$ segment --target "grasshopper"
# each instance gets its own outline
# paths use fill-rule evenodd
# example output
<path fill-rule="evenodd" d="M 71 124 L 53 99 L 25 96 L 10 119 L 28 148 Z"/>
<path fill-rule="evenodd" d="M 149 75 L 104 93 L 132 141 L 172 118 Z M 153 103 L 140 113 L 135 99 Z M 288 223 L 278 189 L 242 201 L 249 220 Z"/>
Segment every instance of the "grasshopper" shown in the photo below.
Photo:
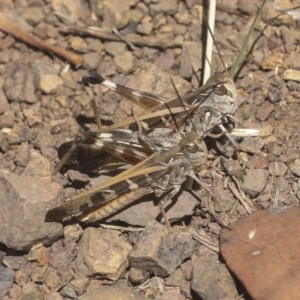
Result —
<path fill-rule="evenodd" d="M 69 216 L 79 216 L 78 220 L 86 222 L 95 222 L 111 215 L 143 196 L 154 192 L 156 196 L 164 196 L 159 204 L 162 214 L 169 229 L 171 228 L 164 210 L 164 203 L 173 197 L 179 191 L 182 184 L 188 176 L 200 182 L 196 174 L 207 160 L 207 150 L 205 142 L 203 140 L 204 135 L 193 132 L 188 132 L 181 140 L 179 144 L 168 150 L 160 150 L 134 166 L 87 192 L 59 206 L 48 211 L 46 215 L 46 221 L 59 221 Z"/>
<path fill-rule="evenodd" d="M 223 126 L 223 122 L 225 117 L 234 113 L 239 104 L 237 100 L 237 91 L 234 82 L 225 74 L 221 73 L 217 73 L 212 76 L 204 86 L 182 97 L 178 97 L 170 101 L 152 94 L 133 90 L 116 84 L 105 79 L 95 72 L 89 72 L 83 79 L 83 84 L 85 85 L 101 83 L 130 100 L 136 102 L 143 107 L 150 107 L 146 112 L 135 117 L 129 117 L 121 123 L 107 127 L 99 132 L 86 132 L 82 140 L 78 140 L 75 154 L 67 161 L 70 163 L 83 161 L 87 158 L 92 159 L 103 154 L 103 151 L 128 163 L 133 164 L 140 162 L 151 154 L 161 149 L 170 149 L 179 143 L 181 138 L 179 131 L 186 133 L 191 131 L 194 125 L 196 131 L 201 131 L 209 134 L 215 127 L 219 127 L 229 138 L 233 144 L 237 146 L 236 142 Z M 136 121 L 137 118 L 139 122 L 149 121 L 148 127 L 143 132 L 130 129 L 119 129 Z M 68 142 L 61 145 L 59 149 L 59 157 L 62 158 L 68 151 L 73 143 Z M 162 121 L 162 116 L 165 121 L 169 115 L 167 127 Z"/>

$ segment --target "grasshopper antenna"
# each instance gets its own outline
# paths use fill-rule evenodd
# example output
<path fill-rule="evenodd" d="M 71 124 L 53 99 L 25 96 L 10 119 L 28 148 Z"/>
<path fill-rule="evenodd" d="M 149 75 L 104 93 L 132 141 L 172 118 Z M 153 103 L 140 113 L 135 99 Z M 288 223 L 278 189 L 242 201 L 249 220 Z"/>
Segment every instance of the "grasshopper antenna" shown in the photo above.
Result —
<path fill-rule="evenodd" d="M 184 103 L 180 95 L 179 94 L 177 89 L 172 78 L 170 78 L 171 82 L 176 94 L 178 99 L 179 99 L 186 114 L 188 119 L 189 119 L 192 125 L 194 130 L 195 130 L 196 133 L 197 131 L 196 127 L 190 116 L 189 112 L 188 112 Z M 180 133 L 180 130 L 179 131 Z"/>

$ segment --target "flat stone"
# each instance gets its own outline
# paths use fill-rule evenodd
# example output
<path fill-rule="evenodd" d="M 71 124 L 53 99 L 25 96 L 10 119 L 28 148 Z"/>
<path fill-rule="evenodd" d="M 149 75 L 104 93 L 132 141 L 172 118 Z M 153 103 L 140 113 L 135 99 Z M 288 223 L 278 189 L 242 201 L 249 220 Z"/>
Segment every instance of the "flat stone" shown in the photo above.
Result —
<path fill-rule="evenodd" d="M 154 221 L 148 225 L 141 234 L 138 241 L 132 250 L 129 255 L 129 260 L 130 266 L 156 274 L 161 277 L 165 277 L 172 273 L 183 261 L 191 256 L 194 247 L 192 237 L 189 233 L 182 231 L 175 231 L 170 234 L 167 229 L 166 226 L 162 225 L 156 221 Z"/>
<path fill-rule="evenodd" d="M 255 212 L 249 216 L 238 220 L 230 230 L 226 229 L 222 230 L 220 238 L 220 251 L 227 265 L 230 269 L 237 276 L 253 299 L 298 299 L 300 296 L 298 280 L 300 275 L 300 271 L 298 267 L 300 263 L 299 246 L 300 248 L 299 231 L 300 221 L 299 217 L 300 207 L 294 207 L 277 214 L 271 214 L 268 209 Z"/>
<path fill-rule="evenodd" d="M 46 244 L 50 244 L 60 236 L 62 235 L 62 225 L 57 223 L 45 223 L 44 220 L 47 210 L 55 206 L 58 198 L 62 202 L 63 194 L 63 190 L 61 186 L 53 182 L 50 182 L 44 179 L 34 178 L 9 174 L 3 174 L 0 178 L 0 217 L 3 223 L 1 229 L 0 241 L 8 247 L 17 250 L 27 250 L 36 244 L 43 242 Z"/>

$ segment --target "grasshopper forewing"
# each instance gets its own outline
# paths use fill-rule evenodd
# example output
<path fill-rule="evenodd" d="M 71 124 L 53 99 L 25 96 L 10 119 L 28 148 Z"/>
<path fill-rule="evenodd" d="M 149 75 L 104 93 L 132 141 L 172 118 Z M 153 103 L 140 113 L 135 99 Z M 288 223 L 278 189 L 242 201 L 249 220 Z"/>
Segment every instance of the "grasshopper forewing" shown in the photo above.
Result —
<path fill-rule="evenodd" d="M 93 222 L 104 218 L 130 204 L 142 196 L 154 192 L 157 196 L 164 195 L 160 207 L 164 216 L 163 203 L 167 200 L 171 198 L 179 191 L 181 184 L 185 181 L 187 176 L 195 177 L 195 171 L 199 169 L 205 162 L 207 158 L 207 149 L 202 137 L 194 132 L 189 132 L 181 140 L 179 144 L 169 150 L 162 150 L 153 154 L 141 162 L 89 191 L 59 206 L 48 211 L 46 217 L 46 221 L 61 221 L 65 218 L 71 216 L 79 216 L 79 220 L 89 222 Z"/>

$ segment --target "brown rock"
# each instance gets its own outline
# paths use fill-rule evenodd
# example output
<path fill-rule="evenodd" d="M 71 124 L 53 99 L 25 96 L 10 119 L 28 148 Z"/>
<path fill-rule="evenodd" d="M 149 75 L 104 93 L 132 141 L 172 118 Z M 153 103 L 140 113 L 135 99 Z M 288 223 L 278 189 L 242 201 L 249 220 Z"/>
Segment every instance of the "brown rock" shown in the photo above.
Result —
<path fill-rule="evenodd" d="M 256 157 L 255 160 L 254 168 L 259 169 L 263 169 L 268 168 L 269 164 L 268 158 L 266 156 L 260 155 Z"/>
<path fill-rule="evenodd" d="M 114 57 L 114 61 L 116 65 L 117 70 L 121 73 L 127 74 L 135 70 L 136 66 L 136 59 L 130 51 L 124 51 L 126 52 L 121 55 L 117 56 Z"/>
<path fill-rule="evenodd" d="M 166 279 L 165 284 L 168 286 L 178 287 L 180 288 L 180 292 L 187 296 L 189 298 L 191 298 L 190 291 L 190 287 L 189 282 L 185 280 L 184 273 L 182 270 L 183 269 L 178 268 Z"/>
<path fill-rule="evenodd" d="M 40 266 L 36 266 L 33 271 L 31 275 L 31 280 L 36 283 L 40 283 L 45 282 L 46 279 L 48 274 L 48 270 L 49 266 L 47 265 L 46 265 L 39 267 Z"/>
<path fill-rule="evenodd" d="M 300 223 L 299 215 L 300 211 L 300 207 L 294 207 L 278 214 L 270 214 L 269 210 L 257 211 L 251 215 L 236 222 L 234 228 L 230 230 L 226 229 L 222 229 L 220 240 L 220 250 L 228 266 L 235 274 L 243 284 L 253 299 L 297 299 L 300 297 L 298 279 L 300 275 L 298 266 L 300 262 L 299 248 L 300 244 L 298 230 Z"/>
<path fill-rule="evenodd" d="M 287 167 L 283 162 L 271 162 L 269 166 L 269 170 L 271 175 L 279 176 L 283 177 L 286 173 L 288 168 Z M 300 173 L 299 174 L 300 176 Z"/>
<path fill-rule="evenodd" d="M 58 86 L 62 85 L 63 83 L 63 81 L 60 76 L 53 74 L 44 74 L 40 75 L 41 80 L 40 82 L 39 89 L 45 94 L 54 94 L 57 90 Z"/>
<path fill-rule="evenodd" d="M 11 248 L 18 250 L 25 250 L 42 241 L 46 244 L 50 244 L 62 234 L 62 228 L 61 224 L 55 223 L 45 223 L 44 218 L 47 210 L 56 205 L 57 199 L 62 199 L 63 195 L 63 190 L 58 184 L 41 179 L 9 174 L 4 174 L 0 179 L 0 217 L 2 221 L 1 233 L 0 238 L 1 242 Z"/>
<path fill-rule="evenodd" d="M 2 88 L 0 88 L 0 114 L 4 113 L 4 112 L 9 110 L 10 108 L 9 104 L 6 97 L 5 93 L 4 93 Z"/>
<path fill-rule="evenodd" d="M 142 23 L 137 26 L 137 32 L 144 35 L 150 35 L 153 29 L 153 24 L 151 23 Z"/>
<path fill-rule="evenodd" d="M 130 282 L 134 285 L 139 285 L 145 282 L 145 281 L 149 275 L 148 272 L 143 271 L 145 270 L 142 270 L 132 267 L 129 272 L 129 278 Z"/>
<path fill-rule="evenodd" d="M 165 287 L 163 292 L 162 297 L 161 299 L 166 300 L 185 300 L 186 298 L 182 293 L 180 287 L 175 287 L 167 286 L 169 287 Z"/>
<path fill-rule="evenodd" d="M 121 42 L 108 42 L 105 47 L 105 51 L 111 55 L 114 56 L 118 56 L 124 54 L 124 53 L 127 49 L 127 47 L 125 43 Z"/>
<path fill-rule="evenodd" d="M 15 122 L 15 118 L 13 114 L 2 114 L 4 115 L 0 115 L 0 128 L 13 128 Z"/>
<path fill-rule="evenodd" d="M 275 107 L 272 103 L 268 102 L 264 102 L 262 106 L 260 106 L 256 113 L 256 117 L 261 121 L 265 121 L 273 111 L 274 111 Z"/>
<path fill-rule="evenodd" d="M 78 298 L 80 300 L 112 300 L 120 299 L 123 300 L 143 300 L 146 298 L 136 293 L 138 292 L 134 292 L 132 288 L 128 287 L 120 287 L 116 285 L 114 286 L 104 286 L 96 288 L 87 292 Z"/>
<path fill-rule="evenodd" d="M 71 23 L 75 23 L 79 20 L 80 14 L 82 10 L 82 5 L 80 0 L 72 0 L 71 2 L 67 0 L 51 0 L 51 3 L 53 10 L 61 14 L 67 18 Z"/>
<path fill-rule="evenodd" d="M 241 188 L 248 194 L 251 196 L 255 196 L 262 192 L 266 185 L 269 172 L 267 170 L 259 169 L 256 169 L 252 170 L 247 170 L 246 175 L 243 179 L 243 183 L 241 184 Z"/>
<path fill-rule="evenodd" d="M 40 7 L 34 6 L 30 6 L 32 7 L 28 7 L 23 11 L 22 15 L 25 20 L 31 25 L 35 25 L 34 26 L 41 22 L 45 17 L 45 16 L 42 9 Z"/>
<path fill-rule="evenodd" d="M 171 233 L 168 233 L 166 226 L 162 225 L 154 220 L 145 229 L 140 236 L 139 240 L 135 245 L 129 255 L 129 262 L 131 266 L 148 272 L 155 273 L 159 276 L 165 277 L 172 273 L 183 261 L 191 256 L 193 249 L 193 243 L 191 235 L 189 233 L 180 231 Z"/>
<path fill-rule="evenodd" d="M 40 177 L 46 179 L 46 178 L 50 178 L 51 174 L 51 164 L 49 160 L 45 157 L 41 156 L 37 156 L 30 160 L 26 166 L 26 167 L 23 173 L 24 176 L 33 176 Z"/>
<path fill-rule="evenodd" d="M 109 0 L 97 1 L 93 0 L 91 3 L 92 9 L 103 21 L 102 26 L 108 28 L 115 28 L 119 29 L 125 27 L 129 23 L 130 17 L 130 10 L 129 1 L 119 0 Z"/>
<path fill-rule="evenodd" d="M 27 259 L 29 261 L 33 262 L 37 262 L 38 267 L 39 266 L 42 266 L 48 264 L 49 260 L 49 251 L 46 247 L 42 246 L 35 249 L 31 249 L 28 254 Z"/>
<path fill-rule="evenodd" d="M 300 177 L 300 159 L 296 159 L 294 163 L 291 166 L 291 170 L 293 174 L 299 177 Z"/>
<path fill-rule="evenodd" d="M 131 249 L 131 245 L 125 241 L 116 231 L 105 230 L 103 229 L 87 228 L 84 232 L 79 243 L 79 250 L 78 255 L 75 261 L 75 270 L 77 277 L 85 275 L 94 275 L 111 280 L 117 280 L 123 273 L 128 265 L 127 256 Z"/>
<path fill-rule="evenodd" d="M 83 232 L 83 230 L 79 224 L 75 224 L 73 225 L 65 226 L 63 230 L 64 239 L 64 243 L 65 245 L 71 243 L 76 243 L 79 239 L 81 236 Z"/>

